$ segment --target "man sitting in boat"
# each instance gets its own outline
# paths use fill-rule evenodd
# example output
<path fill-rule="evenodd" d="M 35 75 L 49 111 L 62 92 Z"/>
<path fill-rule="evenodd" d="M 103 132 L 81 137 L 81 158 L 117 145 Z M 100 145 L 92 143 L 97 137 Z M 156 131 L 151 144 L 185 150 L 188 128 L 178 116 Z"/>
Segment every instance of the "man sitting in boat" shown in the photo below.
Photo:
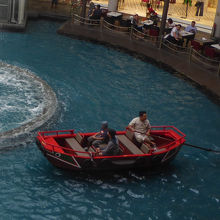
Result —
<path fill-rule="evenodd" d="M 120 151 L 119 144 L 117 137 L 114 135 L 116 135 L 116 131 L 113 129 L 109 129 L 108 133 L 109 139 L 109 141 L 107 147 L 104 149 L 97 148 L 98 155 L 107 156 L 114 155 L 118 155 Z"/>
<path fill-rule="evenodd" d="M 154 146 L 155 148 L 155 143 L 153 142 L 151 137 L 150 136 L 151 126 L 149 120 L 147 119 L 147 115 L 146 111 L 140 111 L 139 113 L 139 117 L 134 118 L 129 124 L 127 128 L 132 131 L 134 132 L 135 139 L 136 139 L 138 143 L 142 144 L 143 143 L 147 144 L 149 146 Z"/>
<path fill-rule="evenodd" d="M 92 145 L 97 148 L 101 144 L 108 143 L 109 138 L 108 135 L 108 123 L 107 121 L 103 121 L 102 124 L 100 131 L 100 132 L 97 133 L 92 136 L 91 135 L 88 139 L 88 143 L 90 147 Z"/>

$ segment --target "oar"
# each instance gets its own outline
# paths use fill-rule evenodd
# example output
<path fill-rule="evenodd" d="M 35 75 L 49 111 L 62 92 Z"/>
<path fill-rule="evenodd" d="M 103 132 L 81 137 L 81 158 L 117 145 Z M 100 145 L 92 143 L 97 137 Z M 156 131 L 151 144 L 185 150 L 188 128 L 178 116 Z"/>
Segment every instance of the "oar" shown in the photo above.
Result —
<path fill-rule="evenodd" d="M 200 149 L 206 151 L 217 153 L 220 153 L 220 151 L 215 150 L 208 148 L 206 148 L 194 145 L 186 143 L 182 144 L 184 145 L 195 148 Z M 154 135 L 150 135 L 153 136 L 166 140 L 170 140 L 169 141 L 172 139 L 165 138 L 160 136 Z"/>
<path fill-rule="evenodd" d="M 195 148 L 200 149 L 206 151 L 217 153 L 220 153 L 220 151 L 215 150 L 208 148 L 206 148 L 198 146 L 193 145 L 186 143 L 184 143 L 184 145 Z"/>

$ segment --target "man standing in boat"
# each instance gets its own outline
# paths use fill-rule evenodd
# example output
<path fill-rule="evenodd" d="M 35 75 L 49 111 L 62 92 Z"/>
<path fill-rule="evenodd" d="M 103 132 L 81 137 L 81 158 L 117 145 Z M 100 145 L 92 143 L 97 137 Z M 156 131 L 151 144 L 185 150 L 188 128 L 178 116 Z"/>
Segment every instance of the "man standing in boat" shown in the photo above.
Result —
<path fill-rule="evenodd" d="M 92 136 L 91 135 L 88 139 L 88 142 L 89 146 L 92 145 L 97 148 L 101 144 L 105 143 L 107 144 L 109 139 L 108 136 L 108 123 L 107 121 L 103 121 L 102 124 L 100 131 L 100 132 L 97 133 Z"/>
<path fill-rule="evenodd" d="M 134 118 L 129 124 L 127 128 L 135 133 L 134 134 L 134 135 L 136 139 L 140 144 L 145 143 L 148 145 L 153 146 L 155 147 L 155 143 L 152 141 L 150 136 L 151 126 L 149 120 L 147 119 L 147 115 L 146 111 L 140 111 L 139 113 L 139 117 Z"/>

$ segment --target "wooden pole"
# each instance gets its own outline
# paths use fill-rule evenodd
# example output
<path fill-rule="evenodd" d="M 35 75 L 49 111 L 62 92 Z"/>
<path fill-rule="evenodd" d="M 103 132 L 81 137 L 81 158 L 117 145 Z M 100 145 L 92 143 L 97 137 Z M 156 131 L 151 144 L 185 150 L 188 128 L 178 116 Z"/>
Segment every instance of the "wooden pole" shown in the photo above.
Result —
<path fill-rule="evenodd" d="M 86 8 L 87 0 L 82 0 L 82 6 L 81 17 L 85 18 L 86 16 Z"/>
<path fill-rule="evenodd" d="M 190 47 L 189 52 L 189 62 L 191 65 L 192 55 L 192 47 Z"/>
<path fill-rule="evenodd" d="M 132 39 L 133 31 L 133 27 L 131 25 L 130 32 L 130 37 L 129 37 L 131 41 Z"/>
<path fill-rule="evenodd" d="M 159 49 L 161 49 L 163 40 L 163 36 L 161 34 L 159 44 Z"/>
<path fill-rule="evenodd" d="M 164 33 L 166 22 L 168 12 L 169 6 L 169 0 L 164 0 L 164 4 L 162 17 L 161 21 L 160 30 L 160 35 L 163 35 Z"/>
<path fill-rule="evenodd" d="M 218 72 L 218 76 L 220 79 L 220 63 L 219 61 Z"/>

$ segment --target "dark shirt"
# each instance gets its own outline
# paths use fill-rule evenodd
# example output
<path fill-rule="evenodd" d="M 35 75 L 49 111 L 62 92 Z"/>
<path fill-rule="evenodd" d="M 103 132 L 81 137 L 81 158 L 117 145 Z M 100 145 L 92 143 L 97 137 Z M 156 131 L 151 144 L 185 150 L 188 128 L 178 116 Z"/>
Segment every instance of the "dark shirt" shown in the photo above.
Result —
<path fill-rule="evenodd" d="M 119 149 L 120 151 L 119 146 L 118 140 L 116 137 L 115 139 L 111 139 L 108 143 L 107 147 L 102 151 L 102 155 L 106 156 L 115 155 L 119 154 Z"/>
<path fill-rule="evenodd" d="M 100 9 L 95 9 L 92 16 L 94 19 L 100 19 L 101 18 L 102 10 Z"/>

